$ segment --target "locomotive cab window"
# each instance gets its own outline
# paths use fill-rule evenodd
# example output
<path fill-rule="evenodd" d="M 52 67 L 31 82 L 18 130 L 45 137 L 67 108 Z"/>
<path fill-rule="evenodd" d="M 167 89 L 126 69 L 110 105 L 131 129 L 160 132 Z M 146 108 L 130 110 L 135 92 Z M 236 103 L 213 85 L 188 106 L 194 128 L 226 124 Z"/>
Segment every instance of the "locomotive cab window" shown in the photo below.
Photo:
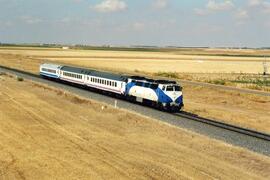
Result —
<path fill-rule="evenodd" d="M 178 86 L 174 86 L 176 92 L 177 91 L 182 91 L 182 87 Z"/>
<path fill-rule="evenodd" d="M 167 91 L 173 91 L 174 90 L 173 86 L 167 86 L 166 92 Z"/>

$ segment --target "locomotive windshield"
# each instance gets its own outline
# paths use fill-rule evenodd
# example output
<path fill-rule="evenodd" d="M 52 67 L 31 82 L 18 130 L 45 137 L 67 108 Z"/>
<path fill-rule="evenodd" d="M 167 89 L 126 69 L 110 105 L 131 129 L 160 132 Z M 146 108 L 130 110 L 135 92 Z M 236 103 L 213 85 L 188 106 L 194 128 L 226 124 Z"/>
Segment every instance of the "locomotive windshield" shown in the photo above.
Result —
<path fill-rule="evenodd" d="M 173 86 L 167 86 L 166 92 L 167 91 L 174 91 L 174 90 Z"/>
<path fill-rule="evenodd" d="M 175 87 L 175 91 L 181 91 L 182 90 L 180 86 L 173 86 Z"/>
<path fill-rule="evenodd" d="M 179 86 L 167 86 L 166 91 L 180 91 L 183 89 Z"/>

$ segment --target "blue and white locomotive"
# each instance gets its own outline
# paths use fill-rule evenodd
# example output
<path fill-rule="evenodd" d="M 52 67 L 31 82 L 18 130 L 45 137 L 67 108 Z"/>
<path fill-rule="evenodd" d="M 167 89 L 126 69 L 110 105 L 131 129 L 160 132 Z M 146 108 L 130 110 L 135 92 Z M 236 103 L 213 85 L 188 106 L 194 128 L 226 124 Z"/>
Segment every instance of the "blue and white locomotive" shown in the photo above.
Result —
<path fill-rule="evenodd" d="M 149 79 L 144 77 L 120 75 L 88 69 L 80 68 L 76 67 L 66 66 L 51 64 L 41 64 L 40 67 L 40 75 L 47 78 L 54 79 L 90 87 L 105 92 L 113 93 L 132 101 L 134 101 L 156 107 L 162 109 L 173 111 L 179 111 L 183 106 L 183 100 L 182 87 L 174 81 L 158 80 Z"/>

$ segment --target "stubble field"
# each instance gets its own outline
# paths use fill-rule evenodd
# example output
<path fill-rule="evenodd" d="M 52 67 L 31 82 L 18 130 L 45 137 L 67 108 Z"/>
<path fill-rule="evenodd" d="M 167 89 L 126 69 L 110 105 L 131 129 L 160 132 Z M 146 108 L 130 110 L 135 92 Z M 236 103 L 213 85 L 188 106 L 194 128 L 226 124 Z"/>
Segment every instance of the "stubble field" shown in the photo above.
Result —
<path fill-rule="evenodd" d="M 229 50 L 228 52 L 219 50 L 214 51 L 208 50 L 191 52 L 191 54 L 187 54 L 188 52 L 175 51 L 163 52 L 148 52 L 126 51 L 113 51 L 105 50 L 107 51 L 89 50 L 72 50 L 50 49 L 41 49 L 5 48 L 1 48 L 0 53 L 19 55 L 27 56 L 28 57 L 39 60 L 44 61 L 44 59 L 58 62 L 84 66 L 94 68 L 98 68 L 124 72 L 130 72 L 139 71 L 151 73 L 162 72 L 193 73 L 262 73 L 262 62 L 266 59 L 263 57 L 257 57 L 259 53 L 267 55 L 270 54 L 270 51 L 243 50 L 236 51 L 240 55 L 234 54 L 229 54 L 235 51 Z M 200 53 L 204 55 L 196 55 L 196 53 Z M 270 58 L 265 60 L 270 62 Z M 220 51 L 224 53 L 219 55 Z M 229 56 L 224 56 L 228 53 Z"/>
<path fill-rule="evenodd" d="M 243 149 L 234 147 L 185 130 L 173 127 L 166 124 L 125 111 L 106 106 L 104 110 L 101 109 L 102 104 L 79 97 L 51 87 L 29 81 L 18 82 L 14 77 L 4 75 L 0 77 L 0 179 L 270 179 L 270 161 L 269 157 L 256 154 Z"/>
<path fill-rule="evenodd" d="M 35 73 L 39 73 L 39 65 L 42 63 L 48 62 L 73 65 L 111 71 L 141 75 L 148 75 L 152 76 L 151 70 L 163 69 L 165 71 L 166 69 L 173 68 L 180 62 L 185 64 L 186 60 L 169 60 L 166 58 L 179 58 L 183 56 L 193 57 L 195 55 L 176 55 L 180 52 L 164 52 L 141 52 L 111 51 L 93 51 L 52 49 L 26 48 L 2 48 L 0 51 L 0 64 L 3 65 Z M 208 87 L 202 87 L 190 85 L 184 85 L 184 100 L 185 105 L 184 110 L 188 112 L 194 113 L 204 117 L 213 118 L 225 122 L 269 133 L 270 131 L 270 98 L 256 95 L 250 95 L 242 93 L 219 90 Z M 242 56 L 247 55 L 257 56 L 260 54 L 270 54 L 268 51 L 262 51 L 245 50 L 241 51 L 232 51 L 226 52 L 232 55 L 238 54 Z M 199 51 L 198 53 L 208 53 L 208 56 L 212 58 L 211 62 L 218 63 L 221 61 L 214 61 L 215 58 L 229 58 L 228 63 L 232 62 L 236 57 L 217 56 L 213 54 L 224 53 L 224 50 L 209 52 L 205 50 L 203 52 Z M 258 70 L 260 62 L 255 62 L 259 59 L 264 59 L 256 57 L 247 60 L 258 64 Z M 244 68 L 246 63 L 245 57 L 238 57 Z M 143 67 L 148 72 L 138 71 L 138 67 Z M 195 68 L 191 65 L 185 65 L 184 69 Z M 216 71 L 222 71 L 222 68 L 217 68 Z M 181 52 L 182 53 L 196 53 L 192 52 Z M 167 63 L 167 61 L 171 61 L 175 63 Z M 215 76 L 214 74 L 210 74 L 210 76 Z M 230 74 L 227 74 L 229 79 Z"/>

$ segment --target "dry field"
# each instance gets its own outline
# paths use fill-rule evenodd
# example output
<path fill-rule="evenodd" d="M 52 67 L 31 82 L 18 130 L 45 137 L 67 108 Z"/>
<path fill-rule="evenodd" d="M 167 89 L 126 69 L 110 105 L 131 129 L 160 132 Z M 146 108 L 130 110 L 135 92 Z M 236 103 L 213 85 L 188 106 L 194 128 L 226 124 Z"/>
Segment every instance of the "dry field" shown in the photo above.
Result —
<path fill-rule="evenodd" d="M 234 147 L 215 140 L 144 117 L 126 111 L 113 109 L 110 105 L 101 111 L 101 104 L 43 85 L 26 81 L 20 82 L 3 74 L 0 78 L 0 179 L 270 179 L 270 158 L 239 148 Z"/>
<path fill-rule="evenodd" d="M 233 124 L 249 128 L 267 132 L 270 133 L 270 98 L 237 93 L 218 90 L 206 87 L 200 87 L 188 85 L 184 85 L 185 106 L 184 110 L 190 112 L 206 117 L 212 118 Z M 13 49 L 4 51 L 2 48 L 2 52 L 0 49 L 0 64 L 36 73 L 38 73 L 40 64 L 46 62 L 41 58 L 34 58 L 29 55 L 34 53 L 46 55 L 47 52 L 51 55 L 55 53 L 55 55 L 67 53 L 66 56 L 72 53 L 81 53 L 76 51 L 50 50 L 45 49 L 39 50 L 15 50 Z M 101 68 L 99 69 L 104 69 L 103 64 L 98 61 L 90 61 L 84 60 L 85 64 L 80 61 L 75 60 L 73 61 L 49 61 L 56 63 L 65 63 L 89 67 L 89 63 L 95 64 Z M 131 73 L 130 71 L 121 71 L 116 64 L 113 69 L 107 69 L 110 70 Z M 126 52 L 112 52 L 115 53 L 128 53 Z M 125 63 L 126 66 L 131 66 L 127 63 Z M 144 60 L 140 60 L 138 64 L 139 64 Z M 103 51 L 106 54 L 104 56 L 109 52 Z M 114 66 L 112 62 L 110 66 Z M 101 56 L 102 53 L 98 52 Z M 132 73 L 136 74 L 136 71 Z M 130 52 L 133 53 L 139 53 L 135 52 Z"/>
<path fill-rule="evenodd" d="M 269 113 L 270 105 L 270 98 L 230 92 L 224 91 L 220 91 L 215 89 L 204 87 L 198 87 L 189 85 L 185 85 L 184 87 L 185 105 L 185 109 L 183 110 L 190 112 L 206 117 L 214 118 L 222 121 L 262 131 L 270 133 L 270 111 Z M 25 55 L 20 55 L 19 53 L 15 55 L 10 54 L 4 53 L 0 53 L 0 64 L 3 65 L 25 70 L 31 72 L 38 73 L 40 64 L 45 62 L 44 60 L 40 59 L 33 58 Z M 73 61 L 69 63 L 71 64 L 79 65 L 81 62 Z M 51 61 L 54 63 L 64 63 L 66 62 Z M 29 53 L 28 51 L 24 51 L 20 53 Z M 80 64 L 82 66 L 89 66 L 86 64 Z M 62 50 L 57 50 L 62 53 Z M 47 52 L 47 50 L 43 50 L 43 51 Z M 98 64 L 101 66 L 103 64 Z M 118 68 L 117 66 L 114 67 Z"/>
<path fill-rule="evenodd" d="M 18 55 L 30 58 L 39 62 L 44 62 L 49 61 L 61 64 L 69 64 L 104 70 L 134 74 L 135 73 L 151 76 L 172 77 L 178 79 L 195 81 L 226 85 L 259 90 L 270 91 L 270 76 L 266 77 L 262 77 L 261 75 L 263 71 L 263 62 L 266 61 L 270 72 L 270 58 L 266 59 L 262 56 L 270 56 L 270 50 L 257 50 L 245 49 L 243 50 L 235 49 L 170 49 L 172 50 L 161 49 L 160 52 L 128 51 L 93 50 L 65 50 L 53 48 L 52 49 L 46 48 L 2 48 L 0 50 L 0 54 L 7 54 Z M 38 70 L 35 67 L 33 71 Z M 21 62 L 17 62 L 19 66 Z"/>
<path fill-rule="evenodd" d="M 150 73 L 163 72 L 192 73 L 241 73 L 262 73 L 262 63 L 265 58 L 257 57 L 235 57 L 237 56 L 230 57 L 219 55 L 194 55 L 178 54 L 182 52 L 175 51 L 169 52 L 147 52 L 125 51 L 108 51 L 86 50 L 71 50 L 51 49 L 53 50 L 45 49 L 27 49 L 1 48 L 0 53 L 5 54 L 22 55 L 31 58 L 44 61 L 44 59 L 58 62 L 90 67 L 100 69 L 106 69 L 110 70 L 127 72 L 141 71 Z M 267 50 L 264 54 L 269 54 Z M 268 59 L 269 63 L 270 59 Z"/>

